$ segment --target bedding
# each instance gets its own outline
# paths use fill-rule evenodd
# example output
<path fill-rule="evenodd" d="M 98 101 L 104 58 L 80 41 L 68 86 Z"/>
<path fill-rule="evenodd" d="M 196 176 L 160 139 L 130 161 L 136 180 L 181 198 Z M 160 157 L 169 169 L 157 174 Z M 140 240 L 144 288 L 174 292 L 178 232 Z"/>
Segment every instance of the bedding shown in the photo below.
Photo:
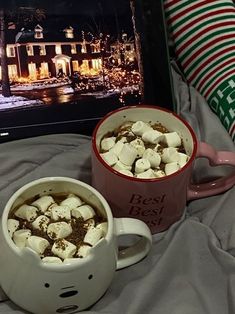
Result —
<path fill-rule="evenodd" d="M 231 314 L 235 313 L 235 216 L 234 212 L 235 194 L 235 186 L 228 191 L 220 195 L 192 201 L 187 206 L 182 219 L 173 225 L 165 232 L 153 235 L 153 244 L 150 254 L 140 262 L 130 267 L 116 271 L 114 279 L 106 293 L 98 302 L 85 312 L 92 314 L 117 314 L 121 313 L 130 314 Z M 68 176 L 91 184 L 91 162 L 90 158 L 91 138 L 77 134 L 55 134 L 19 140 L 0 145 L 0 205 L 1 211 L 12 193 L 24 184 L 32 180 L 47 176 Z M 235 151 L 234 144 L 232 140 L 218 118 L 211 110 L 203 97 L 192 87 L 185 82 L 176 65 L 172 63 L 172 73 L 178 113 L 190 123 L 200 140 L 206 141 L 217 149 Z M 195 165 L 194 181 L 200 181 L 209 176 L 216 177 L 235 171 L 230 167 L 222 167 L 210 168 L 206 160 L 198 160 Z M 0 313 L 8 314 L 27 313 L 11 302 L 0 289 Z"/>
<path fill-rule="evenodd" d="M 212 110 L 219 118 L 233 140 L 235 141 L 235 108 L 234 89 L 235 85 L 234 40 L 235 31 L 234 27 L 235 17 L 235 9 L 233 0 L 221 0 L 199 1 L 187 0 L 183 1 L 175 0 L 164 0 L 163 3 L 169 32 L 173 46 L 174 53 L 188 81 L 192 85 L 204 96 Z"/>

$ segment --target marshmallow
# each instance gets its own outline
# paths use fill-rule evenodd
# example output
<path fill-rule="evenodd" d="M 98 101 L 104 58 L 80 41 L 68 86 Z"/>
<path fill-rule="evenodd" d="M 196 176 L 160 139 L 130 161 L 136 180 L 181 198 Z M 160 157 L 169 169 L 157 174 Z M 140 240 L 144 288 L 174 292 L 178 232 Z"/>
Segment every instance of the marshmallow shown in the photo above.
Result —
<path fill-rule="evenodd" d="M 149 169 L 150 169 L 151 165 L 148 159 L 142 158 L 141 158 L 137 160 L 135 164 L 135 172 L 136 174 L 144 172 Z"/>
<path fill-rule="evenodd" d="M 62 263 L 62 261 L 59 257 L 49 256 L 45 256 L 47 257 L 42 258 L 42 262 L 45 263 L 54 263 L 59 264 L 57 263 Z"/>
<path fill-rule="evenodd" d="M 119 140 L 110 150 L 110 152 L 114 153 L 118 158 L 123 147 L 124 143 L 122 140 Z"/>
<path fill-rule="evenodd" d="M 116 164 L 118 160 L 118 159 L 115 153 L 114 153 L 110 151 L 109 151 L 105 153 L 100 154 L 102 155 L 101 156 L 108 165 L 112 166 Z"/>
<path fill-rule="evenodd" d="M 127 141 L 127 138 L 123 136 L 124 137 L 121 137 L 119 141 L 115 143 L 117 144 L 119 142 L 124 143 L 128 142 Z"/>
<path fill-rule="evenodd" d="M 137 151 L 137 157 L 142 157 L 144 153 L 145 149 L 145 147 L 144 143 L 140 138 L 139 140 L 138 138 L 130 142 L 130 146 L 131 144 Z"/>
<path fill-rule="evenodd" d="M 124 170 L 131 170 L 131 166 L 129 166 L 124 164 L 119 160 L 113 167 L 113 169 L 117 171 Z"/>
<path fill-rule="evenodd" d="M 53 207 L 58 206 L 58 204 L 57 203 L 53 203 L 53 205 L 52 203 L 44 213 L 45 216 L 50 217 L 51 217 L 51 211 Z"/>
<path fill-rule="evenodd" d="M 82 217 L 85 221 L 89 219 L 94 217 L 95 216 L 95 212 L 93 208 L 89 205 L 85 204 L 86 205 L 83 205 L 72 210 L 72 216 L 76 218 L 78 218 Z"/>
<path fill-rule="evenodd" d="M 148 124 L 144 123 L 146 122 L 140 121 L 138 121 L 134 123 L 131 128 L 132 132 L 137 135 L 141 136 L 147 131 L 153 130 L 152 129 L 152 127 Z"/>
<path fill-rule="evenodd" d="M 103 232 L 102 229 L 98 228 L 89 228 L 85 236 L 83 241 L 85 242 L 83 243 L 87 243 L 93 246 L 99 241 L 102 236 Z"/>
<path fill-rule="evenodd" d="M 18 229 L 19 225 L 19 221 L 15 219 L 8 219 L 7 224 L 8 231 L 11 238 L 12 238 L 13 235 L 16 230 Z"/>
<path fill-rule="evenodd" d="M 145 132 L 142 136 L 143 141 L 153 144 L 157 144 L 161 141 L 162 141 L 164 137 L 163 133 L 160 132 L 156 130 L 152 130 Z"/>
<path fill-rule="evenodd" d="M 82 244 L 78 249 L 77 254 L 78 257 L 82 257 L 82 258 L 87 256 L 88 255 L 91 248 L 91 246 L 86 244 Z"/>
<path fill-rule="evenodd" d="M 162 152 L 161 158 L 164 163 L 168 163 L 177 162 L 179 159 L 179 154 L 176 148 L 172 147 L 167 147 L 169 148 L 164 148 Z"/>
<path fill-rule="evenodd" d="M 86 223 L 83 225 L 88 229 L 94 227 L 95 227 L 95 220 L 91 218 L 91 219 L 86 220 Z"/>
<path fill-rule="evenodd" d="M 42 231 L 46 232 L 47 228 L 47 226 L 50 220 L 47 216 L 43 215 L 38 216 L 33 222 L 32 225 L 34 229 L 42 230 Z"/>
<path fill-rule="evenodd" d="M 189 156 L 183 153 L 178 153 L 179 157 L 179 158 L 178 162 L 181 168 L 188 162 L 189 158 Z"/>
<path fill-rule="evenodd" d="M 177 132 L 172 132 L 168 133 L 165 133 L 164 136 L 164 141 L 168 146 L 169 147 L 179 147 L 181 144 L 181 139 Z"/>
<path fill-rule="evenodd" d="M 131 166 L 136 158 L 137 158 L 138 153 L 136 149 L 131 145 L 129 143 L 125 143 L 121 151 L 119 156 L 119 160 L 126 165 Z"/>
<path fill-rule="evenodd" d="M 61 222 L 52 223 L 48 225 L 47 232 L 48 236 L 52 239 L 60 239 L 65 238 L 71 234 L 72 233 L 72 229 L 71 225 L 65 222 L 61 221 Z"/>
<path fill-rule="evenodd" d="M 51 210 L 51 219 L 56 220 L 63 219 L 70 220 L 71 218 L 71 211 L 69 207 L 64 205 L 65 206 L 58 205 L 60 206 L 54 206 Z"/>
<path fill-rule="evenodd" d="M 134 176 L 132 172 L 126 169 L 121 169 L 123 170 L 119 170 L 119 173 L 132 177 Z"/>
<path fill-rule="evenodd" d="M 146 149 L 143 155 L 143 158 L 147 159 L 150 163 L 151 167 L 156 168 L 160 165 L 161 161 L 161 157 L 160 154 L 153 150 L 149 148 L 147 149 Z"/>
<path fill-rule="evenodd" d="M 179 164 L 177 163 L 179 162 L 171 162 L 173 163 L 169 163 L 165 165 L 165 171 L 166 175 L 169 175 L 179 170 L 180 168 Z"/>
<path fill-rule="evenodd" d="M 155 175 L 158 179 L 159 178 L 166 176 L 165 172 L 162 170 L 159 170 L 155 171 Z"/>
<path fill-rule="evenodd" d="M 45 195 L 34 201 L 31 205 L 37 207 L 41 212 L 45 213 L 52 204 L 55 203 L 55 202 L 52 196 L 49 196 Z"/>
<path fill-rule="evenodd" d="M 76 252 L 77 248 L 75 245 L 68 241 L 64 239 L 60 239 L 55 242 L 52 247 L 52 253 L 57 256 L 63 259 L 69 258 L 73 257 L 73 256 Z"/>
<path fill-rule="evenodd" d="M 104 151 L 108 151 L 115 145 L 115 141 L 117 139 L 114 137 L 109 137 L 102 139 L 101 144 L 101 149 Z"/>
<path fill-rule="evenodd" d="M 138 178 L 147 179 L 156 178 L 154 171 L 152 169 L 148 169 L 147 171 L 140 173 L 135 176 Z"/>
<path fill-rule="evenodd" d="M 17 247 L 21 248 L 25 247 L 26 243 L 26 241 L 31 235 L 31 230 L 27 229 L 22 229 L 15 231 L 13 235 L 13 240 Z"/>
<path fill-rule="evenodd" d="M 97 230 L 98 229 L 101 229 L 102 231 L 102 236 L 105 236 L 107 234 L 108 228 L 108 223 L 107 222 L 103 222 L 96 225 Z"/>
<path fill-rule="evenodd" d="M 30 222 L 31 221 L 32 221 L 37 217 L 37 213 L 38 209 L 36 207 L 29 205 L 23 204 L 16 210 L 15 215 L 16 216 L 19 218 L 24 219 Z"/>
<path fill-rule="evenodd" d="M 77 207 L 83 204 L 84 202 L 77 196 L 73 194 L 69 194 L 67 198 L 60 203 L 60 205 L 65 206 L 63 205 L 70 207 L 70 209 Z"/>
<path fill-rule="evenodd" d="M 34 251 L 40 255 L 42 255 L 47 247 L 50 245 L 48 241 L 44 238 L 37 236 L 30 236 L 26 241 L 26 247 L 28 247 L 32 249 Z"/>

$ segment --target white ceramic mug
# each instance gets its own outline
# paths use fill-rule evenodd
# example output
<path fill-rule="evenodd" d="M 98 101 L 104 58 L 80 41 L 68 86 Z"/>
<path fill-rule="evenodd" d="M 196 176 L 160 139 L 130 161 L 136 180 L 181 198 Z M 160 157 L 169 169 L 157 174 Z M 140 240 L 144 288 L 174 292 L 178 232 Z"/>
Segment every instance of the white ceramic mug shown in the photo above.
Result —
<path fill-rule="evenodd" d="M 116 270 L 126 267 L 138 262 L 146 256 L 150 250 L 152 239 L 151 232 L 145 223 L 137 219 L 125 218 L 113 218 L 109 205 L 101 194 L 89 185 L 80 181 L 71 178 L 61 177 L 47 177 L 30 182 L 15 192 L 9 200 L 6 205 L 1 218 L 0 241 L 0 283 L 2 288 L 8 297 L 19 306 L 35 314 L 66 313 L 74 313 L 87 308 L 96 302 L 105 292 L 109 286 Z M 101 215 L 107 219 L 108 225 L 107 235 L 99 241 L 89 252 L 87 256 L 83 258 L 78 258 L 76 262 L 56 264 L 43 263 L 40 258 L 35 252 L 28 248 L 18 248 L 9 235 L 7 228 L 7 222 L 10 211 L 18 205 L 22 204 L 27 200 L 33 197 L 51 194 L 55 193 L 72 193 L 76 194 L 93 206 L 98 209 Z M 120 250 L 118 248 L 117 238 L 121 235 L 129 235 L 131 234 L 139 236 L 139 240 L 130 247 Z"/>

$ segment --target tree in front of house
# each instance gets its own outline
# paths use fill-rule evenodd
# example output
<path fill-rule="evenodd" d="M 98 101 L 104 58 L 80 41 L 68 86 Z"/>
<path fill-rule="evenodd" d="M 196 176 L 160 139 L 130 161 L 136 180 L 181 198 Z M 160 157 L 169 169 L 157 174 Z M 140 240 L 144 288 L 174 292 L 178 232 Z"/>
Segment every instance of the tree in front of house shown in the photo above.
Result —
<path fill-rule="evenodd" d="M 16 9 L 10 6 L 6 8 L 0 7 L 0 55 L 1 63 L 2 85 L 2 95 L 5 97 L 10 97 L 11 93 L 9 77 L 8 68 L 7 56 L 6 45 L 7 47 L 6 37 L 7 33 L 13 25 L 20 26 L 31 23 L 34 21 L 42 21 L 45 17 L 45 12 L 43 9 L 39 9 L 35 7 L 20 7 Z"/>

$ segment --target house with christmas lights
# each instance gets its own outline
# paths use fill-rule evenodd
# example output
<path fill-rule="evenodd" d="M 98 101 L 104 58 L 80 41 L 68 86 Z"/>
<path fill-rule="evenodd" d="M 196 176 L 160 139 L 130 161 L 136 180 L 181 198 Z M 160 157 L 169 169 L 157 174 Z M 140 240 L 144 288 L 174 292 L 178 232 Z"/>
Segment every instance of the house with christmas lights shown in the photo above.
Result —
<path fill-rule="evenodd" d="M 120 66 L 122 64 L 126 65 L 133 62 L 136 62 L 137 57 L 136 56 L 135 43 L 133 38 L 128 36 L 126 33 L 123 33 L 120 39 L 118 39 L 111 43 L 110 48 L 111 55 L 113 59 L 113 62 Z"/>
<path fill-rule="evenodd" d="M 35 80 L 61 76 L 71 76 L 76 72 L 93 73 L 100 71 L 102 67 L 102 57 L 101 40 L 95 38 L 91 33 L 86 40 L 84 32 L 75 31 L 73 27 L 69 26 L 60 31 L 44 29 L 41 25 L 37 24 L 33 29 L 22 29 L 13 36 L 7 36 L 7 49 L 8 69 L 10 80 L 19 80 L 24 78 L 26 79 Z M 1 75 L 1 67 L 0 69 L 0 77 Z"/>

